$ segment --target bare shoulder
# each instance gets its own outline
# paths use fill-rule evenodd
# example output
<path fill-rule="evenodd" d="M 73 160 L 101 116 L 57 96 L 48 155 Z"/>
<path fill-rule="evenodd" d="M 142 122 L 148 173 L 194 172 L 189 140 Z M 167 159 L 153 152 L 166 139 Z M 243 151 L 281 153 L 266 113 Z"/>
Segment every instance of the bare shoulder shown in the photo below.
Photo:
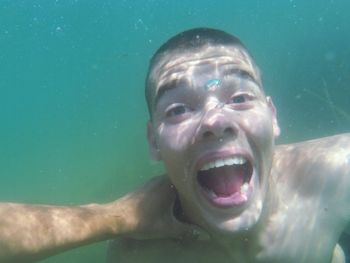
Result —
<path fill-rule="evenodd" d="M 295 168 L 301 167 L 301 169 L 317 164 L 329 171 L 339 171 L 339 169 L 349 169 L 350 165 L 350 133 L 320 138 L 296 143 L 276 146 L 274 165 L 279 166 L 283 166 L 289 163 Z"/>
<path fill-rule="evenodd" d="M 277 151 L 289 151 L 295 149 L 303 150 L 307 150 L 310 148 L 325 148 L 330 149 L 337 148 L 335 149 L 342 148 L 350 152 L 350 133 L 346 133 L 342 134 L 339 134 L 331 136 L 314 139 L 290 144 L 278 145 L 276 148 Z"/>
<path fill-rule="evenodd" d="M 273 172 L 278 179 L 283 183 L 302 193 L 306 193 L 309 195 L 315 195 L 323 197 L 330 201 L 336 197 L 340 204 L 345 203 L 349 203 L 350 199 L 350 133 L 337 135 L 291 144 L 277 146 L 275 153 L 273 167 Z"/>

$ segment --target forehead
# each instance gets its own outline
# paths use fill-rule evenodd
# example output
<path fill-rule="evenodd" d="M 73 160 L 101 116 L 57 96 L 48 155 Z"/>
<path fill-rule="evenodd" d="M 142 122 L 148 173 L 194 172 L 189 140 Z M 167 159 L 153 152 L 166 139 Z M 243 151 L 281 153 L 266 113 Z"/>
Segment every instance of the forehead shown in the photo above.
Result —
<path fill-rule="evenodd" d="M 251 58 L 244 48 L 237 46 L 217 45 L 219 46 L 207 46 L 195 51 L 191 50 L 172 50 L 171 52 L 163 54 L 156 62 L 153 66 L 150 72 L 149 79 L 151 83 L 150 88 L 153 89 L 149 91 L 151 96 L 151 104 L 153 104 L 155 98 L 160 90 L 169 83 L 180 80 L 186 80 L 193 82 L 194 75 L 206 74 L 210 77 L 217 76 L 221 73 L 222 69 L 237 69 L 246 73 L 258 83 L 260 83 L 260 78 L 259 73 Z"/>

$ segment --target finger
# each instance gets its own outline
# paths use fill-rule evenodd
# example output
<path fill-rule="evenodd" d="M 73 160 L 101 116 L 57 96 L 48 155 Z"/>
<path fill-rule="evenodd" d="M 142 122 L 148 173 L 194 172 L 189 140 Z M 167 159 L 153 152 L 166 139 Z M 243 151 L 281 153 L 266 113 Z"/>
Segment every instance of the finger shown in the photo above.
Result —
<path fill-rule="evenodd" d="M 163 197 L 163 195 L 167 195 L 173 197 L 176 192 L 176 190 L 174 186 L 170 181 L 168 177 L 167 177 L 162 176 L 157 178 L 157 189 L 156 189 Z"/>
<path fill-rule="evenodd" d="M 176 223 L 173 229 L 174 233 L 173 233 L 175 238 L 182 239 L 194 240 L 205 241 L 210 240 L 210 235 L 200 227 L 195 225 L 178 222 L 179 223 Z"/>
<path fill-rule="evenodd" d="M 200 227 L 197 225 L 192 224 L 187 221 L 185 217 L 181 216 L 182 212 L 181 204 L 180 203 L 178 199 L 177 198 L 173 204 L 172 208 L 168 213 L 168 219 L 171 223 L 171 228 L 170 228 L 173 232 L 173 237 L 182 239 L 203 240 L 209 240 L 210 238 L 209 234 Z"/>
<path fill-rule="evenodd" d="M 164 195 L 172 195 L 176 192 L 174 187 L 171 183 L 169 179 L 165 176 L 164 175 L 162 176 L 157 176 L 152 178 L 145 184 L 141 187 L 140 186 L 139 190 L 143 191 L 146 189 L 150 190 L 151 191 L 156 191 L 159 195 L 163 196 Z"/>

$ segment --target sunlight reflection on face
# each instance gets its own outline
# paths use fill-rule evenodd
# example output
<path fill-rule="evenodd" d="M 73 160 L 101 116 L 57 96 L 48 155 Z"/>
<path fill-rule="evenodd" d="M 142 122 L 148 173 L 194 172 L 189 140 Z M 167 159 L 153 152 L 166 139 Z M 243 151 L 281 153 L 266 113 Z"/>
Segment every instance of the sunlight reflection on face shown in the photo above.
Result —
<path fill-rule="evenodd" d="M 195 222 L 215 230 L 230 232 L 249 229 L 258 221 L 265 206 L 266 190 L 269 178 L 269 170 L 271 165 L 274 135 L 272 129 L 274 116 L 265 97 L 263 90 L 259 72 L 256 66 L 244 49 L 236 46 L 207 46 L 194 53 L 184 50 L 164 54 L 152 68 L 150 74 L 151 88 L 151 106 L 154 118 L 152 122 L 158 142 L 161 158 L 164 162 L 169 177 L 177 189 L 181 201 L 185 209 Z M 245 154 L 250 157 L 253 170 L 249 185 L 251 193 L 242 206 L 233 205 L 224 208 L 212 206 L 198 181 L 198 162 L 205 155 L 209 155 L 215 153 L 219 154 Z M 242 101 L 233 101 L 237 97 L 243 97 Z M 180 109 L 179 115 L 173 109 Z"/>

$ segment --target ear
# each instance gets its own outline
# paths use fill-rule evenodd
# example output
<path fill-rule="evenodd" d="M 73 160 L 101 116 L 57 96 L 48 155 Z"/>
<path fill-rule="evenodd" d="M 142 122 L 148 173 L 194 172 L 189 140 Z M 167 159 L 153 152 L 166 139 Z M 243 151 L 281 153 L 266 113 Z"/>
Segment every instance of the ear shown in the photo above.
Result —
<path fill-rule="evenodd" d="M 147 137 L 149 148 L 149 152 L 151 159 L 155 160 L 156 161 L 160 161 L 161 159 L 159 150 L 154 134 L 152 125 L 150 121 L 148 121 L 147 126 Z"/>
<path fill-rule="evenodd" d="M 277 117 L 277 111 L 275 107 L 271 98 L 272 97 L 268 97 L 270 96 L 266 97 L 268 105 L 272 113 L 273 117 L 273 130 L 274 136 L 275 138 L 279 136 L 280 134 L 280 128 L 278 124 Z"/>

